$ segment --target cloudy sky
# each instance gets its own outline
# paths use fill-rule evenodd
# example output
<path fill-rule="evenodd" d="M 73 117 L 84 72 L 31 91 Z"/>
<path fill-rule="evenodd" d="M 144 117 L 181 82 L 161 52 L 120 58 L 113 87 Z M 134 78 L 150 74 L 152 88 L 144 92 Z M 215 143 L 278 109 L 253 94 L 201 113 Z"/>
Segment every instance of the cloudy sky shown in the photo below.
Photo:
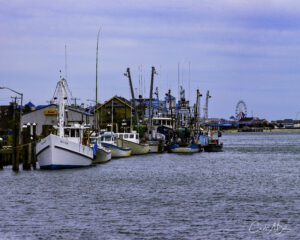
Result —
<path fill-rule="evenodd" d="M 79 98 L 78 102 L 91 103 L 86 99 L 95 99 L 95 64 L 97 32 L 101 26 L 99 57 L 99 94 L 101 103 L 115 94 L 130 98 L 129 82 L 122 74 L 130 67 L 136 92 L 148 96 L 150 82 L 151 66 L 155 66 L 158 72 L 154 84 L 159 87 L 159 93 L 162 98 L 169 88 L 176 97 L 178 96 L 178 63 L 180 67 L 179 82 L 186 88 L 186 97 L 195 103 L 195 95 L 197 87 L 203 94 L 209 89 L 212 96 L 209 106 L 209 117 L 228 117 L 234 114 L 236 104 L 240 99 L 246 102 L 249 116 L 254 115 L 272 120 L 286 118 L 295 118 L 300 108 L 298 102 L 300 87 L 300 3 L 295 0 L 187 0 L 183 1 L 175 0 L 109 0 L 87 0 L 83 1 L 59 0 L 44 1 L 36 0 L 0 0 L 0 86 L 7 86 L 24 93 L 26 103 L 29 99 L 36 104 L 44 104 L 51 98 L 60 75 L 59 69 L 65 77 L 65 45 L 67 45 L 67 77 L 73 96 Z M 8 104 L 12 93 L 0 89 L 0 104 Z M 143 80 L 139 81 L 141 75 Z"/>

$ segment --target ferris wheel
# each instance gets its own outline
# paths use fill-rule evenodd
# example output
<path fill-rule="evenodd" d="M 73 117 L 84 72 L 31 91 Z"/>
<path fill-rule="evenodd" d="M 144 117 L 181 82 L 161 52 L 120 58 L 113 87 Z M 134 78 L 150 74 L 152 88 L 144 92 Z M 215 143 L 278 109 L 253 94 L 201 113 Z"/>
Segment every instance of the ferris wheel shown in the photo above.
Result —
<path fill-rule="evenodd" d="M 237 121 L 238 120 L 239 120 L 243 118 L 247 117 L 247 108 L 246 103 L 242 100 L 241 100 L 237 103 L 236 107 L 236 111 L 235 112 Z"/>

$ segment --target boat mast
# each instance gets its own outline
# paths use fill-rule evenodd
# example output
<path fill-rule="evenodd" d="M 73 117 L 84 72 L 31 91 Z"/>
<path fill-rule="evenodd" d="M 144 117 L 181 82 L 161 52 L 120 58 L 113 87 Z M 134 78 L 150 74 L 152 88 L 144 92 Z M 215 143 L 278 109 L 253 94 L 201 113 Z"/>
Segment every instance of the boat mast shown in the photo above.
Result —
<path fill-rule="evenodd" d="M 208 102 L 210 97 L 211 99 L 211 96 L 209 94 L 209 89 L 206 94 L 206 99 L 204 111 L 204 123 L 207 121 L 208 117 Z"/>
<path fill-rule="evenodd" d="M 97 37 L 97 41 L 96 54 L 96 101 L 94 115 L 95 113 L 95 126 L 97 132 L 98 130 L 98 115 L 97 111 L 98 101 L 98 46 L 100 31 L 102 29 L 99 29 Z"/>
<path fill-rule="evenodd" d="M 130 86 L 131 93 L 132 99 L 134 105 L 135 111 L 135 116 L 137 124 L 139 124 L 138 114 L 137 112 L 136 105 L 136 101 L 134 96 L 134 92 L 131 78 L 130 69 L 131 68 L 127 68 L 127 73 L 123 74 L 128 77 Z"/>
<path fill-rule="evenodd" d="M 58 132 L 58 136 L 62 138 L 63 136 L 64 138 L 64 128 L 63 130 L 64 124 L 64 120 L 65 108 L 65 104 L 64 102 L 66 98 L 66 93 L 64 84 L 65 80 L 63 77 L 58 83 L 58 107 L 59 105 L 58 112 L 58 121 L 59 125 Z"/>
<path fill-rule="evenodd" d="M 199 131 L 200 123 L 200 98 L 202 97 L 202 93 L 201 95 L 198 88 L 197 91 L 197 96 L 196 100 L 195 113 L 196 129 L 196 131 Z"/>
<path fill-rule="evenodd" d="M 148 123 L 149 127 L 148 128 L 148 132 L 149 134 L 151 130 L 152 131 L 152 104 L 153 87 L 154 78 L 154 74 L 156 74 L 155 69 L 155 67 L 152 67 L 151 80 L 150 88 L 149 105 L 149 113 L 148 120 L 149 118 Z"/>
<path fill-rule="evenodd" d="M 113 119 L 114 121 L 113 116 L 113 98 L 112 101 L 112 107 L 111 120 L 112 124 L 111 122 L 111 132 L 113 132 Z"/>

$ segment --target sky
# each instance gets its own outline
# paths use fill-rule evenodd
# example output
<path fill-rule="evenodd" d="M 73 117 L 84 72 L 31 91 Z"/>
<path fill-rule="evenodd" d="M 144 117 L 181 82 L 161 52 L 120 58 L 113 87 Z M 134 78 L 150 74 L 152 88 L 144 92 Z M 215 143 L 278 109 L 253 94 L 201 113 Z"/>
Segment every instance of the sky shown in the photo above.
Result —
<path fill-rule="evenodd" d="M 100 28 L 99 51 L 99 88 L 98 95 L 101 103 L 116 95 L 130 99 L 129 81 L 124 75 L 126 68 L 130 67 L 135 92 L 149 98 L 151 67 L 155 67 L 158 74 L 154 76 L 154 87 L 158 86 L 161 99 L 170 88 L 173 96 L 178 97 L 178 82 L 185 88 L 186 98 L 194 103 L 196 99 L 196 88 L 204 95 L 208 89 L 212 97 L 209 102 L 209 117 L 217 117 L 228 118 L 235 113 L 236 104 L 242 99 L 247 105 L 248 115 L 273 120 L 288 118 L 295 118 L 300 109 L 298 102 L 300 86 L 300 3 L 295 0 L 187 0 L 183 1 L 175 0 L 121 0 L 107 1 L 87 0 L 83 1 L 59 0 L 44 1 L 34 0 L 0 0 L 0 86 L 9 87 L 24 94 L 24 102 L 32 101 L 35 105 L 44 104 L 51 99 L 60 76 L 66 77 L 73 97 L 79 98 L 76 103 L 92 104 L 91 100 L 95 100 L 96 52 L 97 34 Z M 6 90 L 0 90 L 0 105 L 7 105 L 14 94 Z M 204 97 L 200 100 L 203 108 Z"/>

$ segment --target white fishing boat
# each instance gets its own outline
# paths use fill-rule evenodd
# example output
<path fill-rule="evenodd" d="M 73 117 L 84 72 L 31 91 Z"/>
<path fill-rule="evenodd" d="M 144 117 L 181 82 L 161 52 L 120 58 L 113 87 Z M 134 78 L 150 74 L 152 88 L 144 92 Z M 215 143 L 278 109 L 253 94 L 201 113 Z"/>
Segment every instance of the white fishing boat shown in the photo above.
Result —
<path fill-rule="evenodd" d="M 65 102 L 64 102 L 67 97 L 66 94 L 66 89 L 67 85 L 66 81 L 63 77 L 57 84 L 56 92 L 58 99 L 58 135 L 51 134 L 37 143 L 36 150 L 36 154 L 39 165 L 41 169 L 55 169 L 68 168 L 83 167 L 88 166 L 92 164 L 93 156 L 93 150 L 88 146 L 82 144 L 83 135 L 84 127 L 79 126 L 75 126 L 70 129 L 64 126 Z M 68 131 L 70 135 L 69 134 L 66 138 L 65 135 Z"/>
<path fill-rule="evenodd" d="M 150 139 L 145 142 L 149 145 L 150 151 L 149 149 L 149 153 L 161 153 L 165 151 L 165 139 L 166 141 L 165 135 L 162 134 L 157 132 L 157 126 L 153 127 L 152 126 L 152 131 L 147 135 L 147 139 Z"/>
<path fill-rule="evenodd" d="M 127 147 L 131 148 L 132 151 L 131 154 L 134 155 L 148 154 L 150 149 L 149 144 L 145 144 L 141 143 L 140 144 L 139 135 L 136 131 L 132 131 L 131 133 L 116 133 L 118 144 L 118 145 Z"/>
<path fill-rule="evenodd" d="M 121 145 L 123 144 L 118 144 L 117 139 L 114 133 L 112 132 L 103 132 L 100 139 L 101 145 L 110 150 L 112 158 L 130 157 L 132 152 L 131 148 L 124 146 Z"/>
<path fill-rule="evenodd" d="M 92 148 L 93 146 L 94 156 L 95 154 L 93 162 L 94 164 L 103 163 L 107 162 L 111 160 L 112 156 L 111 150 L 108 149 L 103 146 L 102 146 L 101 142 L 100 137 L 96 136 L 91 136 L 90 139 L 90 144 Z"/>

